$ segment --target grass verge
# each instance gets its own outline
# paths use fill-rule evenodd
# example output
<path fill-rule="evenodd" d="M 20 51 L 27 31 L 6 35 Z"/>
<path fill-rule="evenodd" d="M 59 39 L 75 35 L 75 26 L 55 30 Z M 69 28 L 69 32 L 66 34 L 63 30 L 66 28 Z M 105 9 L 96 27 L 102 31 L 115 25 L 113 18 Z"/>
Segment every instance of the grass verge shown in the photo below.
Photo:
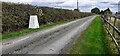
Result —
<path fill-rule="evenodd" d="M 120 31 L 120 19 L 117 23 L 118 28 Z"/>
<path fill-rule="evenodd" d="M 29 33 L 34 32 L 38 30 L 46 29 L 54 26 L 66 23 L 77 19 L 70 19 L 72 20 L 67 20 L 59 22 L 47 24 L 42 26 L 39 27 L 41 28 L 33 29 L 25 29 L 18 32 L 13 32 L 6 34 L 0 36 L 0 40 L 4 40 L 5 39 L 17 37 L 22 36 Z"/>
<path fill-rule="evenodd" d="M 101 21 L 100 16 L 97 16 L 95 20 L 94 19 L 92 23 L 88 28 L 88 29 L 84 31 L 81 35 L 81 37 L 80 37 L 74 42 L 73 46 L 70 46 L 72 47 L 68 50 L 67 54 L 108 54 L 109 52 L 109 48 L 107 44 L 108 43 L 107 40 L 106 36 L 107 38 L 106 34 L 107 36 L 107 34 L 104 27 L 102 20 Z"/>

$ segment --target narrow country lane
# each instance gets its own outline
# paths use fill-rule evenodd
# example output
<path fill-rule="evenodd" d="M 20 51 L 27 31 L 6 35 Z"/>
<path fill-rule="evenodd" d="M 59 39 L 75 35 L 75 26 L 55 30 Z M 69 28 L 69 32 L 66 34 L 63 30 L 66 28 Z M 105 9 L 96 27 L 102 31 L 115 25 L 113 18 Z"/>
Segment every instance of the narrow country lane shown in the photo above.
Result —
<path fill-rule="evenodd" d="M 64 24 L 53 27 L 52 28 L 40 31 L 39 31 L 29 34 L 28 35 L 17 38 L 7 41 L 3 41 L 2 44 L 2 53 L 5 54 L 9 54 L 7 53 L 12 54 L 59 54 L 64 52 L 65 50 L 74 40 L 75 39 L 81 35 L 79 34 L 83 31 L 89 26 L 93 19 L 95 19 L 96 16 L 90 16 L 88 17 L 87 17 L 77 20 Z"/>

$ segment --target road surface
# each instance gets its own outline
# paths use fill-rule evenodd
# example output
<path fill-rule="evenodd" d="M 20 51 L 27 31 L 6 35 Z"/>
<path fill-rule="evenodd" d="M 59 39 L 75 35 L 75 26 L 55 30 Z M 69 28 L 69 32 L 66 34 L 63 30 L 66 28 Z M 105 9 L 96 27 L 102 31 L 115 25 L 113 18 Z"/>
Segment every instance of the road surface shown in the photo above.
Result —
<path fill-rule="evenodd" d="M 53 27 L 49 29 L 39 31 L 23 36 L 22 36 L 18 38 L 12 39 L 8 41 L 7 39 L 7 41 L 3 41 L 1 46 L 0 47 L 2 46 L 2 53 L 5 54 L 59 54 L 64 52 L 67 47 L 69 47 L 69 46 L 76 38 L 80 36 L 80 33 L 86 29 L 90 24 L 93 19 L 95 19 L 96 16 L 90 16 L 88 17 L 87 17 L 77 20 L 64 24 Z"/>

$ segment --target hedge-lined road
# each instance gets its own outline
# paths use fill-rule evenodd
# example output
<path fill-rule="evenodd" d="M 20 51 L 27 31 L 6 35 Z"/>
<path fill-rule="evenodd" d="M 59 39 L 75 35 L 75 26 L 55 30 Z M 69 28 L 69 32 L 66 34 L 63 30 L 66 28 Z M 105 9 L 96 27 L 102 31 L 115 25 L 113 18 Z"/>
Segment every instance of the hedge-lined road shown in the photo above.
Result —
<path fill-rule="evenodd" d="M 28 35 L 17 38 L 7 41 L 3 41 L 2 48 L 3 55 L 4 54 L 10 53 L 15 54 L 59 54 L 64 52 L 70 44 L 71 43 L 73 43 L 71 42 L 77 38 L 75 37 L 79 37 L 81 32 L 85 30 L 90 24 L 93 19 L 95 19 L 96 16 L 91 16 L 77 20 L 64 24 L 58 26 L 52 27 L 52 28 L 40 31 L 39 31 L 29 34 Z"/>

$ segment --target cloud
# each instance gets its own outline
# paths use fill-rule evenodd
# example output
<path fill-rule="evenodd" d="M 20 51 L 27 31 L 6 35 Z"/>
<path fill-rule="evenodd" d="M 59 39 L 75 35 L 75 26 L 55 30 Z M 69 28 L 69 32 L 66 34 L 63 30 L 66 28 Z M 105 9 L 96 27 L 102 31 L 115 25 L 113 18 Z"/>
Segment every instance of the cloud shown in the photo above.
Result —
<path fill-rule="evenodd" d="M 24 3 L 28 3 L 34 1 L 32 0 L 0 0 L 6 2 L 10 2 L 19 3 L 17 2 Z"/>
<path fill-rule="evenodd" d="M 110 3 L 108 2 L 99 2 L 105 4 Z"/>
<path fill-rule="evenodd" d="M 72 10 L 76 8 L 76 3 L 77 5 L 76 1 L 78 0 L 1 0 L 7 2 L 12 2 L 19 3 L 17 2 L 24 3 L 28 3 L 34 5 L 41 6 L 45 6 L 58 8 L 71 9 L 72 9 Z M 89 11 L 90 12 L 92 8 L 97 7 L 101 9 L 111 8 L 111 10 L 115 12 L 119 10 L 117 10 L 118 6 L 117 8 L 118 0 L 79 0 L 79 7 L 80 11 L 87 11 L 88 12 Z"/>

